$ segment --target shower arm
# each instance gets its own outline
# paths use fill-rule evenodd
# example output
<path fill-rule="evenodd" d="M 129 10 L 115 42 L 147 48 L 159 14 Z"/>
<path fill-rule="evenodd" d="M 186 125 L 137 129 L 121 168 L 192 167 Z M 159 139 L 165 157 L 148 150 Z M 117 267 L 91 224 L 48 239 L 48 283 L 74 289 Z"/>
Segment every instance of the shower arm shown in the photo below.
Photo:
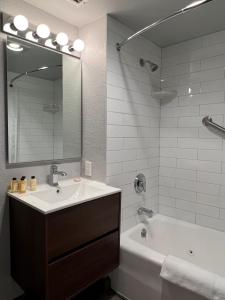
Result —
<path fill-rule="evenodd" d="M 138 31 L 132 35 L 120 42 L 116 44 L 116 48 L 119 52 L 123 46 L 127 43 L 133 39 L 137 38 L 140 34 L 141 35 L 147 31 L 156 27 L 163 23 L 176 17 L 180 15 L 190 11 L 200 6 L 209 2 L 213 1 L 215 0 L 206 0 L 194 5 L 189 5 L 172 14 L 165 18 L 162 18 L 151 24 Z M 198 2 L 197 0 L 196 2 Z"/>

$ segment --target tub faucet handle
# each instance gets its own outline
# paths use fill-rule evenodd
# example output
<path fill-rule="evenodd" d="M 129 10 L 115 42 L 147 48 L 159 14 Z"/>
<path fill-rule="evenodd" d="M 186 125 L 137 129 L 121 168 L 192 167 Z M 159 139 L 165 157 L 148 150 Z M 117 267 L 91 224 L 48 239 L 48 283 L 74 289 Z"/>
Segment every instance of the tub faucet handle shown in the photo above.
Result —
<path fill-rule="evenodd" d="M 141 173 L 137 175 L 134 181 L 134 188 L 136 192 L 137 193 L 146 192 L 146 179 L 144 174 Z"/>

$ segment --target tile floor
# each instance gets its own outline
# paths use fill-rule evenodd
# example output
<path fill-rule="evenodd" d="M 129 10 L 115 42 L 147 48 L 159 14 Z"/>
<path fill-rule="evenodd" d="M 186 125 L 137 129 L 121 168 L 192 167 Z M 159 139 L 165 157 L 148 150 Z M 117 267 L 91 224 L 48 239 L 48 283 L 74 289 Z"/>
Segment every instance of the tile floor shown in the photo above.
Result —
<path fill-rule="evenodd" d="M 72 300 L 121 300 L 121 298 L 116 295 L 112 293 L 113 294 L 109 295 L 102 293 L 104 294 L 96 295 L 81 295 L 77 297 L 76 297 Z M 16 300 L 32 300 L 24 296 L 22 296 L 15 299 Z"/>
<path fill-rule="evenodd" d="M 121 300 L 121 298 L 116 295 L 115 294 L 111 289 L 108 289 L 106 292 L 104 286 L 101 285 L 101 284 L 96 286 L 95 285 L 90 288 L 74 298 L 73 300 Z"/>
<path fill-rule="evenodd" d="M 105 295 L 101 294 L 103 295 L 93 296 L 93 295 L 89 297 L 85 298 L 87 297 L 81 298 L 74 298 L 74 300 L 79 300 L 77 299 L 82 300 L 121 300 L 121 298 L 116 295 Z"/>
<path fill-rule="evenodd" d="M 109 282 L 104 280 L 101 280 L 95 284 L 77 296 L 70 300 L 121 300 L 123 299 L 116 295 L 115 294 L 110 288 Z M 24 296 L 21 296 L 13 300 L 33 300 L 28 297 Z"/>

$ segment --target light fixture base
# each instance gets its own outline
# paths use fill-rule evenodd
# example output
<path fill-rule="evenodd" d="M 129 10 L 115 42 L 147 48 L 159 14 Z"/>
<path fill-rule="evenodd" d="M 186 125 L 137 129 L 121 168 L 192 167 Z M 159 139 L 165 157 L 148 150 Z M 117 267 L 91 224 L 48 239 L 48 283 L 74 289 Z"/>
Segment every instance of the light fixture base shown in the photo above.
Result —
<path fill-rule="evenodd" d="M 77 7 L 80 7 L 88 3 L 88 0 L 66 0 L 73 4 Z"/>

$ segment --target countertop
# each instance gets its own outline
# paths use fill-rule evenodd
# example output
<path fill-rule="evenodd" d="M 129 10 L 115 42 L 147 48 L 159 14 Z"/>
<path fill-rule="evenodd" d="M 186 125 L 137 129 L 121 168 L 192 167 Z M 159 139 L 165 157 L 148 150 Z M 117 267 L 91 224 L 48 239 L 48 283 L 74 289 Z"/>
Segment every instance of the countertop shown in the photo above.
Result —
<path fill-rule="evenodd" d="M 89 180 L 85 178 L 81 178 L 78 182 L 73 179 L 59 181 L 59 187 L 53 187 L 46 184 L 42 184 L 38 186 L 36 191 L 29 191 L 28 189 L 26 193 L 14 193 L 8 192 L 9 196 L 25 204 L 30 206 L 39 211 L 46 214 L 86 202 L 102 197 L 110 195 L 121 192 L 121 189 L 113 187 L 97 181 Z"/>

